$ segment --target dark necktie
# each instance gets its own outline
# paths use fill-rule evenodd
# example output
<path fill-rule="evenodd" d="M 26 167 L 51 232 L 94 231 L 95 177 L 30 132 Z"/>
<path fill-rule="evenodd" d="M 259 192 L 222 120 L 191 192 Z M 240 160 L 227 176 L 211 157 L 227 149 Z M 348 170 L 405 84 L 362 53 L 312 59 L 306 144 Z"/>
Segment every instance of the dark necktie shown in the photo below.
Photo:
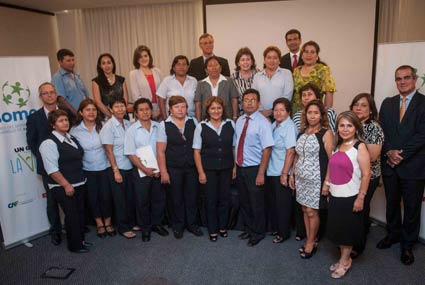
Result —
<path fill-rule="evenodd" d="M 297 55 L 294 54 L 293 57 L 293 63 L 292 68 L 294 69 L 298 66 L 298 62 Z"/>
<path fill-rule="evenodd" d="M 237 151 L 237 164 L 240 166 L 242 166 L 243 162 L 243 155 L 244 143 L 248 126 L 250 117 L 249 119 L 248 115 L 245 119 L 245 123 L 240 137 L 238 146 Z"/>

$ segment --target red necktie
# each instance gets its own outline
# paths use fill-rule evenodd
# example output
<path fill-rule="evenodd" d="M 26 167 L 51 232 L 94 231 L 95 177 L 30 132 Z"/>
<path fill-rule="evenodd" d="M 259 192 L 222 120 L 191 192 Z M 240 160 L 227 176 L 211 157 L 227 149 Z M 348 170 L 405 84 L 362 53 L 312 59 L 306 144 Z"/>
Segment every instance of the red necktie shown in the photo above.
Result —
<path fill-rule="evenodd" d="M 239 141 L 237 152 L 237 164 L 240 166 L 242 166 L 243 162 L 243 156 L 244 142 L 246 135 L 247 130 L 250 118 L 248 116 L 244 119 L 246 119 L 241 135 Z"/>
<path fill-rule="evenodd" d="M 293 57 L 293 63 L 292 68 L 295 69 L 298 65 L 297 55 L 294 54 Z"/>

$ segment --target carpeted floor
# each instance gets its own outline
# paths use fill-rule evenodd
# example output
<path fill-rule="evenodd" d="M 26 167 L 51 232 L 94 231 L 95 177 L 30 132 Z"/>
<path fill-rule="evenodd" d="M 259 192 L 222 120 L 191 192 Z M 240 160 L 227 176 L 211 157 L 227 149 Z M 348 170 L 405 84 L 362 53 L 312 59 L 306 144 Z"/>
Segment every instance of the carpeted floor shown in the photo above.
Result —
<path fill-rule="evenodd" d="M 337 260 L 338 250 L 334 245 L 325 239 L 320 243 L 317 254 L 309 260 L 301 260 L 297 251 L 301 243 L 292 238 L 281 244 L 272 244 L 272 237 L 269 236 L 254 248 L 247 247 L 245 241 L 241 241 L 236 237 L 240 232 L 230 230 L 228 239 L 221 238 L 215 243 L 210 242 L 207 236 L 196 237 L 186 231 L 183 240 L 176 240 L 171 235 L 164 238 L 153 233 L 151 242 L 144 244 L 139 236 L 132 240 L 127 240 L 119 236 L 103 239 L 96 238 L 93 227 L 86 239 L 96 244 L 88 254 L 76 254 L 68 252 L 64 243 L 57 247 L 52 245 L 48 236 L 33 241 L 33 248 L 28 248 L 23 245 L 7 250 L 0 250 L 0 284 L 145 284 L 149 285 L 172 284 L 335 284 L 425 284 L 424 272 L 425 256 L 425 246 L 421 244 L 416 245 L 414 252 L 416 260 L 412 266 L 405 266 L 399 262 L 400 252 L 398 244 L 387 250 L 379 250 L 375 248 L 376 242 L 385 235 L 384 229 L 375 225 L 371 230 L 367 247 L 364 254 L 353 262 L 353 267 L 342 280 L 335 281 L 330 276 L 328 266 Z M 76 268 L 75 272 L 66 280 L 43 279 L 39 276 L 51 266 Z"/>

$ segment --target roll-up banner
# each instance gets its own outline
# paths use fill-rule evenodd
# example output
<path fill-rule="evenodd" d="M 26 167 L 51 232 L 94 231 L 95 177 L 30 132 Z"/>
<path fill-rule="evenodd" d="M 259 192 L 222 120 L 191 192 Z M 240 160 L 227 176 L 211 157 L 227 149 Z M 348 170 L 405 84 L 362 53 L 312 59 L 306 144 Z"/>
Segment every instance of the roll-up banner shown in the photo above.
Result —
<path fill-rule="evenodd" d="M 379 44 L 378 48 L 375 79 L 375 100 L 378 110 L 383 100 L 387 97 L 391 97 L 398 94 L 395 82 L 395 70 L 402 65 L 410 65 L 417 69 L 417 73 L 418 77 L 416 86 L 420 93 L 425 94 L 425 42 L 405 42 L 402 43 Z M 381 222 L 386 223 L 386 202 L 383 184 L 377 189 L 371 204 L 371 217 Z M 421 222 L 420 237 L 425 242 L 425 195 L 422 200 Z"/>
<path fill-rule="evenodd" d="M 51 76 L 48 57 L 43 56 L 29 57 L 0 57 L 0 179 L 0 220 L 3 237 L 3 244 L 5 248 L 9 248 L 38 236 L 50 229 L 46 213 L 46 196 L 41 178 L 36 174 L 36 158 L 29 149 L 26 140 L 26 122 L 29 115 L 42 106 L 38 94 L 38 86 L 42 83 L 50 80 Z"/>

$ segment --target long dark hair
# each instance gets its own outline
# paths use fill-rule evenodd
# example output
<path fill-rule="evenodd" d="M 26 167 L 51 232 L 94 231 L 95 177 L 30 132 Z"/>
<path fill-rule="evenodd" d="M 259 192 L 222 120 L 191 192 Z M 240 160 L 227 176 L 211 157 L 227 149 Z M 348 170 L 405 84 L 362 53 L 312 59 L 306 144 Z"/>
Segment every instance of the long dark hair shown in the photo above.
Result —
<path fill-rule="evenodd" d="M 97 64 L 97 71 L 99 82 L 101 86 L 102 87 L 107 90 L 109 90 L 111 87 L 108 81 L 104 72 L 101 67 L 101 61 L 103 57 L 109 57 L 113 65 L 112 73 L 115 74 L 116 70 L 116 66 L 115 61 L 112 55 L 108 53 L 103 53 L 98 57 Z"/>
<path fill-rule="evenodd" d="M 309 46 L 313 46 L 315 49 L 318 57 L 317 62 L 318 63 L 320 63 L 324 65 L 328 65 L 320 59 L 319 55 L 320 51 L 320 47 L 317 42 L 313 41 L 309 41 L 305 43 L 304 43 L 301 49 L 300 57 L 302 58 L 302 55 L 305 50 L 306 47 Z"/>
<path fill-rule="evenodd" d="M 312 100 L 305 106 L 302 112 L 301 119 L 301 128 L 299 129 L 303 130 L 307 129 L 309 127 L 309 123 L 307 119 L 307 115 L 308 109 L 312 106 L 317 106 L 320 112 L 321 116 L 320 123 L 322 128 L 330 129 L 329 128 L 329 122 L 326 110 L 322 101 L 318 100 Z"/>
<path fill-rule="evenodd" d="M 100 112 L 95 103 L 93 99 L 87 98 L 88 99 L 84 99 L 80 104 L 77 112 L 76 125 L 79 125 L 83 120 L 83 118 L 81 114 L 79 113 L 89 105 L 93 105 L 96 108 L 97 112 L 96 118 L 95 121 L 95 128 L 98 133 L 99 133 L 102 127 L 102 120 L 100 116 Z"/>
<path fill-rule="evenodd" d="M 354 106 L 360 99 L 365 98 L 368 102 L 369 107 L 370 111 L 368 122 L 370 120 L 378 121 L 378 113 L 376 105 L 374 100 L 372 96 L 368 93 L 361 93 L 357 95 L 356 95 L 349 106 L 351 111 L 352 111 Z"/>

